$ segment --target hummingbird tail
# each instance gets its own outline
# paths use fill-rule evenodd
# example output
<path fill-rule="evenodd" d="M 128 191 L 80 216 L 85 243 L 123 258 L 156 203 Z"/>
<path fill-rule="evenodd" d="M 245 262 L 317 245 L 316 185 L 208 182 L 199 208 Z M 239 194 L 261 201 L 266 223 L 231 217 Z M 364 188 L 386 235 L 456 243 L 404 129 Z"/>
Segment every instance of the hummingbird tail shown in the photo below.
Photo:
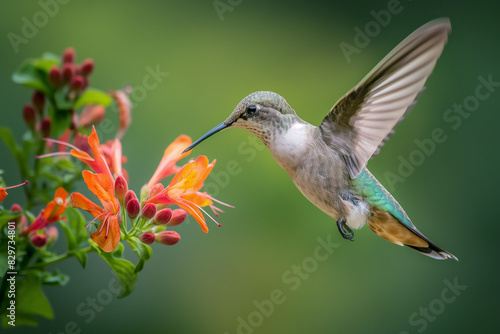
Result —
<path fill-rule="evenodd" d="M 410 227 L 403 224 L 391 214 L 389 212 L 372 207 L 370 219 L 368 221 L 368 225 L 371 230 L 381 237 L 395 244 L 402 246 L 407 246 L 423 254 L 432 258 L 442 260 L 450 258 L 458 261 L 458 259 L 451 253 L 439 247 L 431 241 L 415 228 Z"/>

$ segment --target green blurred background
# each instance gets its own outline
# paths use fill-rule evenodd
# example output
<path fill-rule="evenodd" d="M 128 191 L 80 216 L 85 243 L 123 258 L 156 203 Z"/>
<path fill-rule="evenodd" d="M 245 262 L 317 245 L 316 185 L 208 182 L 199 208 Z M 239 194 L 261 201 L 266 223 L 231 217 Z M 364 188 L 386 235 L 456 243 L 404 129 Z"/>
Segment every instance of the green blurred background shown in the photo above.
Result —
<path fill-rule="evenodd" d="M 24 16 L 30 21 L 43 8 L 38 1 L 1 1 L 0 28 L 0 68 L 1 126 L 11 126 L 19 139 L 25 130 L 21 115 L 22 106 L 30 99 L 30 90 L 11 83 L 11 74 L 25 58 L 40 56 L 45 50 L 60 54 L 68 45 L 76 48 L 78 61 L 91 57 L 97 62 L 90 86 L 102 89 L 118 89 L 128 84 L 136 88 L 132 125 L 122 142 L 132 186 L 136 191 L 150 178 L 166 146 L 182 132 L 195 139 L 225 119 L 241 99 L 255 90 L 271 90 L 283 95 L 303 119 L 318 125 L 333 103 L 359 81 L 387 53 L 417 27 L 437 17 L 450 17 L 453 32 L 421 99 L 379 156 L 368 164 L 372 172 L 387 186 L 386 172 L 397 173 L 400 155 L 407 159 L 417 147 L 414 141 L 429 138 L 434 128 L 441 128 L 448 138 L 402 183 L 397 183 L 392 191 L 419 229 L 439 245 L 457 255 L 461 262 L 432 260 L 412 250 L 393 245 L 373 234 L 367 227 L 357 232 L 355 243 L 342 240 L 332 220 L 304 198 L 262 144 L 255 144 L 244 130 L 229 130 L 211 138 L 193 152 L 217 159 L 217 165 L 207 185 L 217 198 L 237 206 L 218 218 L 223 226 L 209 225 L 211 231 L 205 235 L 193 219 L 177 228 L 183 239 L 175 248 L 157 245 L 131 296 L 118 300 L 108 287 L 114 276 L 101 259 L 93 255 L 84 271 L 74 259 L 58 266 L 72 277 L 68 286 L 45 289 L 57 317 L 53 320 L 40 319 L 39 328 L 15 328 L 11 333 L 123 333 L 146 332 L 183 333 L 498 333 L 499 296 L 499 224 L 493 208 L 498 204 L 498 131 L 500 91 L 494 91 L 455 129 L 443 117 L 446 111 L 475 93 L 479 75 L 500 82 L 498 4 L 491 1 L 400 1 L 401 11 L 347 62 L 339 46 L 342 42 L 354 44 L 355 27 L 363 28 L 374 19 L 371 11 L 387 10 L 388 1 L 220 1 L 230 7 L 220 17 L 211 1 L 72 1 L 59 5 L 58 12 L 16 53 L 6 35 L 11 32 L 21 35 Z M 13 159 L 2 143 L 0 147 L 0 168 L 8 185 L 20 181 Z M 311 261 L 319 239 L 330 239 L 338 246 L 323 262 Z M 139 91 L 150 68 L 170 73 L 153 89 Z M 265 301 L 279 289 L 283 295 L 273 311 Z M 22 201 L 21 192 L 11 191 L 4 205 Z M 301 278 L 290 270 L 303 264 L 311 272 Z M 462 288 L 454 293 L 446 287 L 455 283 Z M 237 173 L 228 177 L 226 172 L 237 164 Z M 115 135 L 100 130 L 103 139 Z M 256 304 L 266 305 L 267 310 L 260 311 Z M 110 119 L 116 120 L 116 113 L 109 112 Z"/>

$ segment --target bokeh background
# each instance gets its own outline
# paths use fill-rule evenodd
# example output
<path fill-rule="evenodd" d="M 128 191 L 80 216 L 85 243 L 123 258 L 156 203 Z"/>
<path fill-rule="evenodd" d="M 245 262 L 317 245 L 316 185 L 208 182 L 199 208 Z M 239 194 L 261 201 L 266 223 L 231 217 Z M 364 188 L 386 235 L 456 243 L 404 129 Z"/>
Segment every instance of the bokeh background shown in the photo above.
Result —
<path fill-rule="evenodd" d="M 433 130 L 440 127 L 447 137 L 404 182 L 395 183 L 393 192 L 419 229 L 439 245 L 456 254 L 460 261 L 437 261 L 391 244 L 372 233 L 367 227 L 357 232 L 355 243 L 342 240 L 333 221 L 304 198 L 262 144 L 255 143 L 244 130 L 228 130 L 203 143 L 192 154 L 217 158 L 217 166 L 207 184 L 217 198 L 237 206 L 218 218 L 223 227 L 212 226 L 206 235 L 192 219 L 176 228 L 183 240 L 173 248 L 154 244 L 153 256 L 140 276 L 133 294 L 124 299 L 106 299 L 114 276 L 102 259 L 92 255 L 84 271 L 74 259 L 60 264 L 58 268 L 72 277 L 68 286 L 45 289 L 57 317 L 53 320 L 40 319 L 39 328 L 15 328 L 12 333 L 260 333 L 492 333 L 498 331 L 499 294 L 498 191 L 498 135 L 500 91 L 497 87 L 455 130 L 444 118 L 446 110 L 474 95 L 480 76 L 500 82 L 498 3 L 491 1 L 460 1 L 402 0 L 387 25 L 347 61 L 340 48 L 342 42 L 354 45 L 355 27 L 362 29 L 374 19 L 372 11 L 386 10 L 392 1 L 220 1 L 215 4 L 229 6 L 219 15 L 212 1 L 73 1 L 58 5 L 58 12 L 16 53 L 6 35 L 10 32 L 21 34 L 25 16 L 30 22 L 48 0 L 35 1 L 1 1 L 0 28 L 0 125 L 12 127 L 19 139 L 25 130 L 21 114 L 22 106 L 29 101 L 30 91 L 11 82 L 10 76 L 25 58 L 40 56 L 45 50 L 60 54 L 68 45 L 76 48 L 78 61 L 91 57 L 97 62 L 91 85 L 101 89 L 118 89 L 129 83 L 139 93 L 149 69 L 170 73 L 153 88 L 134 95 L 133 124 L 122 142 L 133 189 L 138 190 L 150 178 L 166 146 L 182 132 L 196 138 L 224 120 L 243 97 L 256 90 L 271 90 L 283 95 L 303 119 L 318 125 L 333 103 L 358 82 L 385 55 L 415 28 L 437 17 L 449 17 L 454 30 L 421 99 L 379 156 L 367 165 L 385 186 L 387 172 L 396 173 L 402 157 L 406 159 L 418 148 L 414 140 L 429 138 Z M 13 159 L 1 143 L 0 166 L 9 185 L 20 181 Z M 314 250 L 320 245 L 318 238 L 336 243 L 335 251 L 314 267 Z M 274 290 L 282 291 L 281 303 L 264 312 L 255 305 L 269 299 Z M 21 192 L 12 191 L 4 205 L 22 201 Z M 294 265 L 310 269 L 301 277 L 291 271 Z M 99 130 L 101 138 L 111 138 L 114 134 Z M 444 290 L 450 285 L 459 284 L 458 291 Z M 237 164 L 237 172 L 227 178 L 227 174 Z M 108 117 L 116 121 L 116 113 L 110 111 Z"/>

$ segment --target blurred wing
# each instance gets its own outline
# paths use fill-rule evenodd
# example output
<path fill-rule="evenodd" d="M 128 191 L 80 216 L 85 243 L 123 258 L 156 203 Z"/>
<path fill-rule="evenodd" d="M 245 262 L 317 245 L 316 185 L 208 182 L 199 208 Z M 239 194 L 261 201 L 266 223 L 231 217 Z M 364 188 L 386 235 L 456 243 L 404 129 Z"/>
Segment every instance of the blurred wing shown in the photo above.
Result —
<path fill-rule="evenodd" d="M 344 142 L 349 149 L 342 149 L 351 178 L 355 178 L 366 164 L 370 157 L 378 152 L 379 147 L 391 133 L 394 127 L 414 104 L 443 49 L 451 26 L 448 19 L 439 19 L 430 22 L 416 30 L 391 51 L 361 82 L 337 102 L 323 121 L 320 127 L 325 142 L 336 149 L 340 148 Z"/>

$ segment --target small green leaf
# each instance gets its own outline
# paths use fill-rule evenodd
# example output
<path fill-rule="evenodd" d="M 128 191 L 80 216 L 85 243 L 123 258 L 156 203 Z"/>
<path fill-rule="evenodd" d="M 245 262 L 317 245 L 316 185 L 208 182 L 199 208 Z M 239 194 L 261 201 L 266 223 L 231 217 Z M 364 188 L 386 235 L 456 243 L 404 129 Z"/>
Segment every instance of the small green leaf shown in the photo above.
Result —
<path fill-rule="evenodd" d="M 65 214 L 67 222 L 60 222 L 60 224 L 63 229 L 66 236 L 68 251 L 75 251 L 82 243 L 88 239 L 88 234 L 85 228 L 86 224 L 83 216 L 80 211 L 74 208 L 66 208 Z"/>
<path fill-rule="evenodd" d="M 87 88 L 83 94 L 78 98 L 74 106 L 75 109 L 77 109 L 88 104 L 98 104 L 106 107 L 107 106 L 112 102 L 111 97 L 107 94 L 99 90 L 91 88 Z"/>
<path fill-rule="evenodd" d="M 14 82 L 36 90 L 41 91 L 48 94 L 50 93 L 50 88 L 45 78 L 47 74 L 36 68 L 32 63 L 37 61 L 28 60 L 24 63 L 13 73 L 12 78 Z"/>
<path fill-rule="evenodd" d="M 60 271 L 56 269 L 55 271 L 51 272 L 45 272 L 41 274 L 41 280 L 44 285 L 56 286 L 58 285 L 63 286 L 67 284 L 69 280 L 69 277 L 65 274 L 61 273 Z"/>
<path fill-rule="evenodd" d="M 60 57 L 52 53 L 48 52 L 45 52 L 41 58 L 36 59 L 32 61 L 32 64 L 35 68 L 40 70 L 46 73 L 50 72 L 49 71 L 52 67 L 60 64 Z"/>
<path fill-rule="evenodd" d="M 143 268 L 145 264 L 145 262 L 151 258 L 152 252 L 151 248 L 147 245 L 141 242 L 139 238 L 132 236 L 127 239 L 130 245 L 134 252 L 138 255 L 139 259 L 139 260 L 135 268 L 136 273 L 140 272 Z"/>
<path fill-rule="evenodd" d="M 134 286 L 138 276 L 135 270 L 135 266 L 130 262 L 122 258 L 115 257 L 116 254 L 122 254 L 124 246 L 120 243 L 118 243 L 117 250 L 113 252 L 109 253 L 102 251 L 98 245 L 90 239 L 89 241 L 90 245 L 95 248 L 97 252 L 110 266 L 116 275 L 120 282 L 121 286 L 121 291 L 118 298 L 122 298 L 130 294 L 134 290 Z"/>

